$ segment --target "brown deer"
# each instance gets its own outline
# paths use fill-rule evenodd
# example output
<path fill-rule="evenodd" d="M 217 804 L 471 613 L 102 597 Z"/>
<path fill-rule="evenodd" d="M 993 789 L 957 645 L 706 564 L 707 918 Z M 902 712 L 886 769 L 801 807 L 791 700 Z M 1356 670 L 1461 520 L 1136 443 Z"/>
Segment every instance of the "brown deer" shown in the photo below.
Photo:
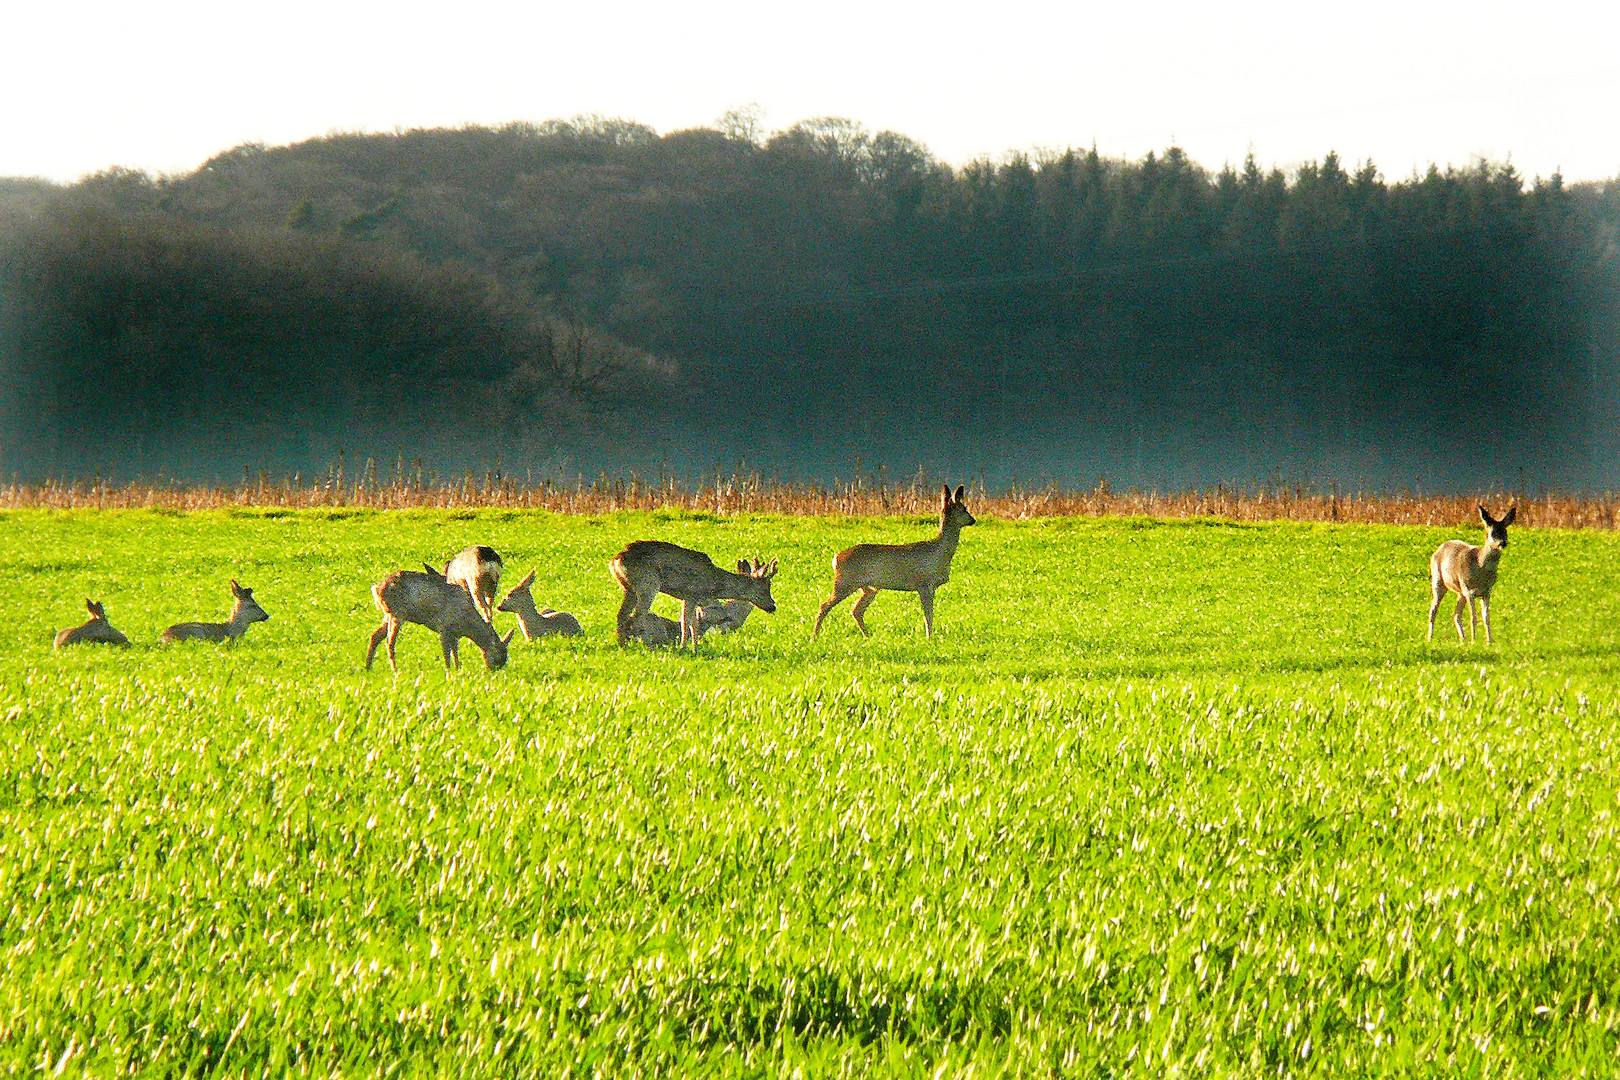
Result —
<path fill-rule="evenodd" d="M 201 640 L 213 642 L 234 641 L 242 636 L 252 623 L 269 620 L 270 616 L 254 599 L 252 589 L 242 587 L 234 579 L 229 582 L 234 599 L 229 619 L 223 623 L 190 622 L 171 625 L 160 635 L 160 642 L 169 643 L 185 640 Z"/>
<path fill-rule="evenodd" d="M 734 599 L 702 607 L 699 611 L 697 635 L 700 639 L 711 630 L 728 633 L 741 627 L 755 606 L 746 600 Z M 627 638 L 640 640 L 650 648 L 673 645 L 680 641 L 680 622 L 650 612 L 627 631 Z"/>
<path fill-rule="evenodd" d="M 493 623 L 494 601 L 504 567 L 501 557 L 493 548 L 482 545 L 474 545 L 457 554 L 446 566 L 442 575 L 447 582 L 464 587 L 485 621 Z M 433 566 L 423 563 L 427 569 L 434 570 Z"/>
<path fill-rule="evenodd" d="M 1492 643 L 1489 600 L 1497 577 L 1499 561 L 1508 544 L 1507 529 L 1516 519 L 1516 507 L 1512 507 L 1500 520 L 1495 519 L 1480 505 L 1478 511 L 1486 531 L 1486 543 L 1481 547 L 1457 540 L 1446 541 L 1439 546 L 1430 559 L 1432 601 L 1428 621 L 1428 640 L 1433 640 L 1436 614 L 1447 590 L 1460 594 L 1454 614 L 1454 623 L 1461 643 L 1478 639 L 1473 600 L 1479 599 L 1488 645 Z M 1462 611 L 1466 605 L 1469 615 L 1469 634 L 1465 637 L 1461 620 Z"/>
<path fill-rule="evenodd" d="M 396 641 L 404 623 L 423 625 L 439 634 L 446 668 L 459 666 L 458 640 L 466 637 L 481 649 L 488 669 L 497 671 L 507 663 L 509 644 L 516 630 L 501 638 L 478 610 L 465 586 L 449 584 L 440 574 L 415 571 L 397 571 L 372 588 L 374 600 L 384 616 L 383 623 L 371 634 L 365 667 L 370 670 L 379 644 L 386 638 L 390 663 L 397 672 Z"/>
<path fill-rule="evenodd" d="M 673 646 L 681 640 L 681 628 L 679 622 L 657 614 L 649 612 L 638 621 L 633 622 L 626 632 L 625 640 L 640 640 L 650 648 Z M 700 637 L 702 636 L 700 619 Z"/>
<path fill-rule="evenodd" d="M 526 640 L 532 641 L 538 638 L 555 635 L 574 636 L 582 632 L 579 622 L 573 615 L 548 608 L 537 609 L 530 590 L 536 574 L 532 571 L 502 599 L 496 610 L 514 613 L 518 616 Z"/>
<path fill-rule="evenodd" d="M 776 563 L 739 561 L 736 574 L 716 567 L 708 555 L 667 542 L 646 540 L 632 542 L 608 564 L 611 573 L 623 588 L 624 596 L 617 618 L 617 635 L 621 646 L 627 642 L 649 613 L 651 604 L 660 592 L 683 601 L 679 644 L 697 646 L 700 607 L 726 599 L 745 599 L 767 613 L 776 611 L 769 584 L 777 571 Z"/>
<path fill-rule="evenodd" d="M 90 617 L 88 621 L 77 627 L 62 630 L 55 636 L 54 647 L 58 648 L 81 643 L 99 643 L 123 646 L 131 644 L 126 636 L 111 626 L 106 617 L 104 604 L 87 598 L 86 605 Z"/>
<path fill-rule="evenodd" d="M 944 486 L 939 531 L 935 538 L 902 545 L 862 544 L 848 548 L 835 556 L 833 595 L 821 605 L 811 636 L 814 641 L 829 610 L 859 589 L 862 594 L 852 609 L 853 619 L 863 635 L 871 636 L 863 620 L 864 612 L 881 589 L 918 593 L 928 638 L 932 634 L 934 592 L 947 581 L 962 529 L 977 522 L 964 504 L 964 487 L 958 487 L 953 498 L 948 485 Z"/>

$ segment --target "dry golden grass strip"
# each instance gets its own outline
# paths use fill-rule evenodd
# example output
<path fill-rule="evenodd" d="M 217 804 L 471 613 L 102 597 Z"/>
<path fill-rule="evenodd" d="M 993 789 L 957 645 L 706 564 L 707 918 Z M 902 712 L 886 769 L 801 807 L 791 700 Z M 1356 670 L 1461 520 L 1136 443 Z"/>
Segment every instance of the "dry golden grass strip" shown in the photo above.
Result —
<path fill-rule="evenodd" d="M 668 508 L 725 515 L 752 513 L 855 516 L 934 515 L 940 479 L 919 475 L 901 485 L 861 480 L 823 486 L 772 480 L 756 474 L 733 473 L 698 482 L 605 475 L 592 480 L 518 480 L 491 472 L 447 481 L 398 470 L 392 480 L 380 481 L 369 467 L 358 480 L 346 481 L 340 469 L 320 483 L 262 478 L 232 487 L 137 483 L 119 486 L 80 482 L 14 483 L 0 488 L 0 508 L 158 508 L 184 511 L 235 506 L 305 508 L 512 508 L 583 514 Z M 1620 495 L 1524 495 L 1502 491 L 1457 495 L 1318 492 L 1299 487 L 1224 488 L 1177 492 L 1115 491 L 1105 482 L 1090 490 L 1012 487 L 992 492 L 979 487 L 970 497 L 977 513 L 1004 519 L 1073 516 L 1213 517 L 1237 521 L 1279 520 L 1472 526 L 1480 503 L 1498 511 L 1517 504 L 1520 526 L 1612 530 L 1620 526 Z"/>

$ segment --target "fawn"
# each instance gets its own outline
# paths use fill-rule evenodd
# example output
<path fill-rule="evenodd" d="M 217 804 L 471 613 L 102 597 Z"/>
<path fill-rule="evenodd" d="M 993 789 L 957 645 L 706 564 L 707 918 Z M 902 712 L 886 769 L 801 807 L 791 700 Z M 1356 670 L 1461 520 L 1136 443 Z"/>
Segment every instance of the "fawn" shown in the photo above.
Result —
<path fill-rule="evenodd" d="M 526 640 L 531 641 L 541 637 L 554 635 L 575 636 L 582 632 L 579 622 L 573 615 L 548 608 L 537 609 L 530 588 L 536 575 L 532 571 L 502 599 L 496 610 L 510 612 L 517 615 Z"/>
<path fill-rule="evenodd" d="M 229 582 L 234 601 L 229 619 L 223 623 L 190 622 L 174 624 L 166 629 L 160 637 L 160 642 L 167 643 L 184 640 L 203 640 L 213 642 L 234 641 L 243 635 L 252 623 L 269 620 L 270 616 L 254 599 L 252 589 L 241 587 L 234 579 Z"/>
<path fill-rule="evenodd" d="M 741 627 L 755 607 L 749 601 L 733 599 L 699 608 L 697 636 L 700 640 L 710 630 L 727 633 Z M 680 622 L 649 612 L 627 630 L 627 639 L 640 639 L 650 648 L 676 644 L 680 639 Z"/>
<path fill-rule="evenodd" d="M 54 647 L 58 648 L 81 643 L 101 643 L 128 647 L 130 643 L 126 636 L 111 626 L 106 617 L 104 604 L 87 598 L 86 605 L 90 617 L 88 621 L 77 627 L 62 630 L 55 636 Z"/>
<path fill-rule="evenodd" d="M 390 663 L 397 672 L 396 642 L 403 625 L 409 621 L 438 632 L 446 668 L 459 666 L 458 644 L 461 638 L 472 640 L 482 651 L 488 670 L 498 670 L 507 663 L 509 644 L 516 631 L 511 631 L 503 640 L 477 609 L 468 590 L 461 585 L 451 584 L 438 574 L 415 571 L 397 571 L 372 588 L 373 599 L 384 615 L 383 623 L 371 634 L 365 668 L 371 669 L 378 646 L 386 638 Z"/>
<path fill-rule="evenodd" d="M 611 573 L 623 588 L 624 596 L 617 618 L 617 634 L 621 647 L 634 635 L 659 592 L 683 601 L 679 644 L 697 646 L 700 607 L 726 599 L 745 599 L 767 613 L 776 611 L 769 584 L 777 571 L 776 562 L 739 561 L 736 574 L 716 567 L 708 555 L 667 542 L 646 540 L 632 542 L 608 564 Z"/>
<path fill-rule="evenodd" d="M 964 487 L 959 486 L 953 497 L 947 484 L 943 491 L 939 534 L 931 539 L 901 545 L 863 544 L 848 548 L 835 556 L 833 595 L 821 605 L 811 636 L 814 641 L 829 610 L 859 589 L 862 594 L 852 609 L 853 619 L 863 635 L 871 636 L 862 616 L 878 592 L 885 589 L 918 593 L 928 638 L 932 634 L 934 592 L 947 581 L 962 529 L 977 522 L 964 503 Z"/>
<path fill-rule="evenodd" d="M 1472 637 L 1477 642 L 1477 629 L 1472 601 L 1476 598 L 1480 601 L 1487 643 L 1492 644 L 1489 599 L 1497 577 L 1499 561 L 1508 544 L 1506 529 L 1516 519 L 1516 507 L 1512 507 L 1500 520 L 1495 519 L 1480 505 L 1478 511 L 1487 533 L 1484 546 L 1471 545 L 1459 540 L 1446 541 L 1439 546 L 1430 559 L 1432 600 L 1428 622 L 1428 639 L 1433 641 L 1436 613 L 1448 589 L 1460 595 L 1453 618 L 1461 643 Z M 1465 638 L 1460 616 L 1465 605 L 1469 614 L 1469 636 Z"/>

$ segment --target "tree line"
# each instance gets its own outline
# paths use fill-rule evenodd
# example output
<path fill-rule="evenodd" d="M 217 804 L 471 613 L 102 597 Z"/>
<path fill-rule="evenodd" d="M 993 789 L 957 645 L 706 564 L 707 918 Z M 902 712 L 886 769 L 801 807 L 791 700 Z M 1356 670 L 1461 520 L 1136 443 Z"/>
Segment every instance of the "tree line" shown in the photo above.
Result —
<path fill-rule="evenodd" d="M 605 119 L 327 137 L 285 147 L 238 146 L 183 177 L 109 171 L 62 191 L 27 193 L 31 211 L 7 243 L 14 373 L 58 372 L 45 427 L 90 415 L 98 385 L 151 403 L 130 431 L 275 397 L 303 417 L 343 400 L 377 443 L 406 443 L 430 418 L 411 413 L 419 384 L 456 403 L 455 424 L 511 460 L 569 453 L 607 465 L 688 468 L 736 458 L 794 475 L 826 475 L 862 460 L 986 474 L 1184 484 L 1290 475 L 1330 481 L 1600 484 L 1613 462 L 1619 184 L 1523 178 L 1509 164 L 1484 162 L 1387 181 L 1371 162 L 1348 166 L 1331 153 L 1286 173 L 1251 160 L 1210 171 L 1174 148 L 1131 161 L 1079 149 L 950 167 L 907 136 L 823 118 L 763 137 L 741 116 L 711 128 L 670 133 Z M 593 343 L 573 374 L 559 369 L 558 334 Z"/>

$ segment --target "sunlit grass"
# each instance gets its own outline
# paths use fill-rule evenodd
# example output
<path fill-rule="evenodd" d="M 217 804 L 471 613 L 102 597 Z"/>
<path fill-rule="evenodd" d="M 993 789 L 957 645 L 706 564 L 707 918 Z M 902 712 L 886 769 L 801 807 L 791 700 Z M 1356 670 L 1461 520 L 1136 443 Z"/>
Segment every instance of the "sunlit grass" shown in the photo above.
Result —
<path fill-rule="evenodd" d="M 977 1065 L 1027 1074 L 1612 1074 L 1619 1065 L 1616 945 L 1620 543 L 1610 534 L 1515 529 L 1493 609 L 1498 645 L 1459 648 L 1450 626 L 1426 643 L 1427 553 L 1452 531 L 1406 527 L 1123 520 L 986 521 L 966 533 L 928 641 L 914 595 L 883 594 L 861 639 L 842 606 L 813 645 L 808 632 L 841 546 L 929 535 L 927 518 L 868 520 L 636 513 L 583 518 L 517 511 L 16 512 L 0 516 L 0 1059 L 8 1069 L 378 1073 L 394 1065 L 473 1073 L 813 1070 L 925 1075 Z M 536 568 L 535 599 L 579 616 L 585 636 L 516 644 L 507 670 L 443 672 L 433 635 L 413 626 L 401 638 L 399 674 L 361 671 L 376 579 L 475 542 L 496 545 L 514 576 Z M 609 557 L 639 536 L 707 549 L 723 565 L 756 554 L 779 559 L 778 610 L 691 655 L 615 647 Z M 171 621 L 224 617 L 234 576 L 272 613 L 234 647 L 150 644 Z M 53 631 L 80 621 L 87 594 L 137 646 L 51 651 Z"/>

